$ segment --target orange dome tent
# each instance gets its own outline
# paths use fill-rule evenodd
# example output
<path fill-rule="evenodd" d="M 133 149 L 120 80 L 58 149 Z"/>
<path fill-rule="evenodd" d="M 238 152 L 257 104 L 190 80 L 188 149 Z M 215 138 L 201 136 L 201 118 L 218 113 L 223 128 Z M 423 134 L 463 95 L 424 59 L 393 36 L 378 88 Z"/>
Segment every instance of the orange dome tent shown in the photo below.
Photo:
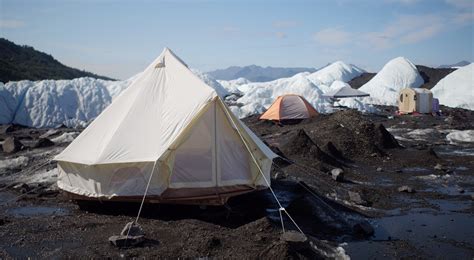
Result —
<path fill-rule="evenodd" d="M 302 119 L 314 117 L 319 114 L 313 106 L 303 97 L 298 95 L 292 94 L 287 94 L 278 97 L 275 101 L 260 118 L 262 120 L 277 120 L 275 121 L 298 119 Z"/>

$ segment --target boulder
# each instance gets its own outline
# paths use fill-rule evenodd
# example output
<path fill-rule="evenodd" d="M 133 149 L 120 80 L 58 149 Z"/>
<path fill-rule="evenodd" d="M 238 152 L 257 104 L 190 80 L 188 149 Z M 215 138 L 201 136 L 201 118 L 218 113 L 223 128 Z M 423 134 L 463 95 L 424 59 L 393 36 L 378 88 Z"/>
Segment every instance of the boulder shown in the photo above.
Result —
<path fill-rule="evenodd" d="M 109 237 L 109 242 L 115 246 L 120 247 L 132 247 L 137 246 L 142 243 L 144 242 L 144 233 L 142 229 L 137 223 L 133 222 L 128 222 L 125 226 L 121 232 L 121 234 L 117 236 L 113 236 Z"/>
<path fill-rule="evenodd" d="M 333 180 L 340 182 L 342 182 L 344 179 L 344 171 L 340 168 L 335 168 L 333 169 L 332 169 L 330 173 Z"/>
<path fill-rule="evenodd" d="M 415 191 L 414 189 L 406 185 L 399 187 L 398 190 L 400 192 L 414 193 Z"/>
<path fill-rule="evenodd" d="M 379 167 L 375 170 L 378 172 L 382 172 L 383 170 L 383 168 Z"/>
<path fill-rule="evenodd" d="M 5 153 L 14 153 L 19 151 L 24 147 L 23 145 L 17 138 L 13 137 L 7 137 L 4 142 L 2 146 Z"/>
<path fill-rule="evenodd" d="M 360 194 L 356 192 L 348 191 L 350 201 L 355 203 L 356 204 L 366 206 L 368 206 L 368 202 L 362 199 L 362 198 Z"/>
<path fill-rule="evenodd" d="M 120 247 L 132 247 L 137 246 L 144 242 L 144 236 L 127 236 L 119 235 L 117 236 L 112 236 L 108 238 L 109 242 L 115 246 Z"/>
<path fill-rule="evenodd" d="M 46 147 L 54 146 L 54 141 L 53 143 L 50 139 L 46 138 L 40 138 L 39 140 L 34 143 L 33 148 L 37 148 Z"/>
<path fill-rule="evenodd" d="M 305 235 L 297 231 L 289 230 L 286 231 L 280 236 L 280 240 L 285 242 L 294 250 L 301 250 L 308 246 L 307 245 L 306 243 L 308 239 Z"/>

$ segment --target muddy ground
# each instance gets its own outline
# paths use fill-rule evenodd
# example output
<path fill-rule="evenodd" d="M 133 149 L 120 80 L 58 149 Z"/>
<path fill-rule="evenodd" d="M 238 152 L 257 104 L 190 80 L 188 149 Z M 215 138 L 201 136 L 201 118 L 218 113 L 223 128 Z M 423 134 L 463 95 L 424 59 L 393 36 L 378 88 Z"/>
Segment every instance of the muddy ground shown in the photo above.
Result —
<path fill-rule="evenodd" d="M 71 201 L 55 188 L 55 164 L 49 160 L 64 148 L 81 130 L 63 128 L 53 129 L 32 129 L 15 126 L 2 126 L 0 130 L 0 143 L 10 136 L 16 136 L 24 146 L 21 150 L 12 154 L 0 153 L 0 258 L 158 257 L 267 258 L 276 259 L 293 258 L 343 258 L 349 256 L 354 259 L 383 258 L 451 258 L 472 259 L 474 255 L 473 197 L 474 191 L 474 142 L 448 142 L 446 135 L 459 130 L 474 130 L 474 113 L 468 110 L 443 108 L 443 116 L 396 116 L 392 107 L 380 107 L 380 113 L 367 115 L 351 110 L 342 111 L 308 120 L 283 124 L 261 121 L 256 117 L 245 118 L 244 122 L 282 158 L 275 161 L 272 184 L 278 198 L 310 240 L 302 246 L 280 241 L 281 228 L 277 205 L 269 191 L 256 192 L 231 199 L 226 207 L 206 207 L 163 205 L 147 205 L 139 222 L 145 231 L 147 240 L 140 247 L 121 249 L 109 245 L 108 237 L 119 234 L 125 224 L 136 217 L 138 205 L 102 203 L 80 204 Z M 334 181 L 328 173 L 336 168 L 344 169 L 344 181 Z M 53 140 L 54 145 L 45 147 L 36 144 L 41 136 Z M 285 228 L 296 230 L 295 226 L 285 217 Z M 413 192 L 400 192 L 398 188 L 407 185 Z"/>

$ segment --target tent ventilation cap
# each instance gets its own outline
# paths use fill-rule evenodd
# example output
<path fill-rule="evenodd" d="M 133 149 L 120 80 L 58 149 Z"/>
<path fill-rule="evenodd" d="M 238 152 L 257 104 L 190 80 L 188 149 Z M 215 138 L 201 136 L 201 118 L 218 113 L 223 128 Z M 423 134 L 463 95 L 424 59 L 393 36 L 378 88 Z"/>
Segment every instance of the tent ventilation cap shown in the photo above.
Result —
<path fill-rule="evenodd" d="M 158 62 L 155 66 L 155 68 L 164 68 L 165 66 L 165 62 L 164 57 L 162 60 Z"/>

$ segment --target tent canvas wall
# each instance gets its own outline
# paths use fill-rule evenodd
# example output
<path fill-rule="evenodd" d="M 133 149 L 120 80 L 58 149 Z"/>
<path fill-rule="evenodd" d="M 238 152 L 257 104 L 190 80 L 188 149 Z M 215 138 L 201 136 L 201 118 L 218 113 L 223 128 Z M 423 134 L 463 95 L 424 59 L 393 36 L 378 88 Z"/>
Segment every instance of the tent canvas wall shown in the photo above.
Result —
<path fill-rule="evenodd" d="M 265 120 L 274 120 L 278 121 L 285 120 L 301 119 L 310 118 L 318 115 L 319 114 L 316 110 L 304 97 L 298 95 L 290 94 L 286 94 L 288 95 L 279 96 L 274 102 L 267 110 L 266 112 L 261 115 L 260 119 Z"/>
<path fill-rule="evenodd" d="M 433 96 L 431 91 L 427 89 L 421 88 L 405 88 L 400 91 L 398 100 L 399 108 L 399 113 L 411 113 L 415 112 L 422 113 L 432 113 L 432 108 Z"/>
<path fill-rule="evenodd" d="M 222 204 L 231 196 L 258 189 L 265 188 L 269 185 L 271 166 L 276 155 L 237 118 L 230 111 L 213 88 L 207 85 L 191 72 L 183 62 L 168 49 L 165 49 L 159 57 L 147 67 L 143 73 L 108 107 L 61 153 L 55 157 L 59 168 L 58 187 L 67 192 L 79 196 L 84 199 L 95 199 L 130 200 L 141 199 L 144 194 L 148 181 L 150 182 L 146 201 L 181 203 Z"/>

